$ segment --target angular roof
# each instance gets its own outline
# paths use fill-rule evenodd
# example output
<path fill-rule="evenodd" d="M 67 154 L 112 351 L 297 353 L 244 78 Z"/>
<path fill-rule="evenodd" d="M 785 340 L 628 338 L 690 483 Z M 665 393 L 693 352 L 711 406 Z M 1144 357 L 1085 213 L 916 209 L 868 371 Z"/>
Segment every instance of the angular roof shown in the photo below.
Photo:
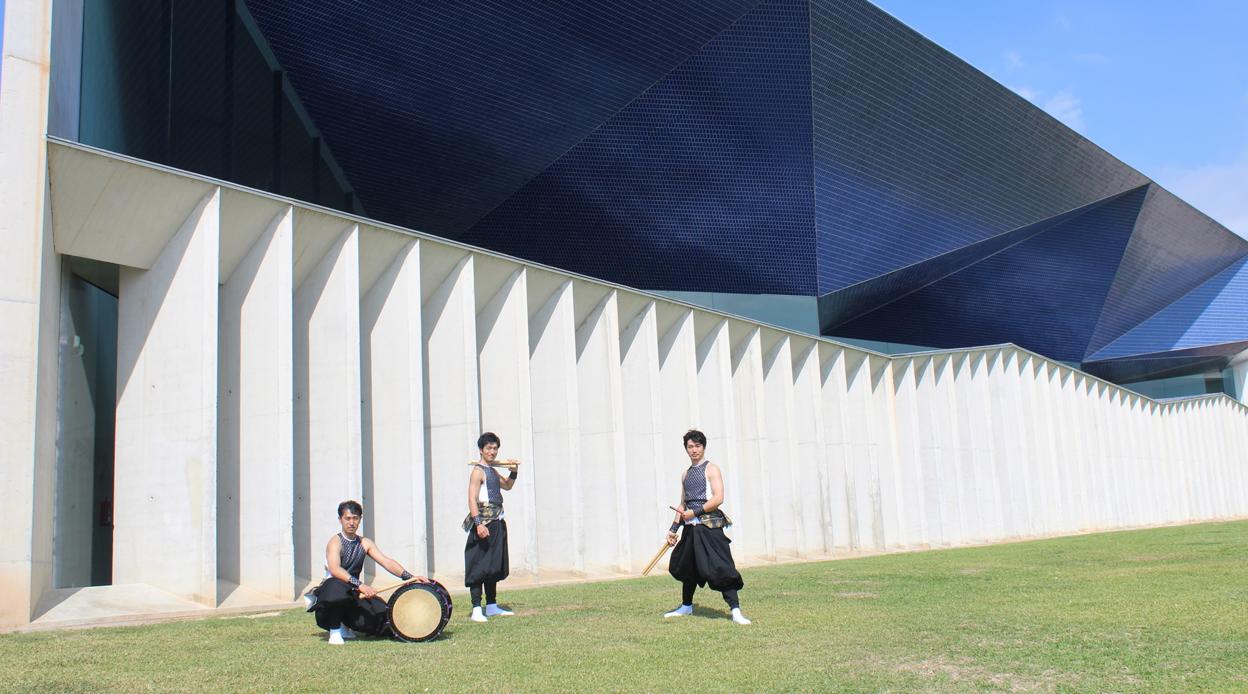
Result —
<path fill-rule="evenodd" d="M 1200 302 L 1217 276 L 1248 257 L 1247 243 L 1022 98 L 864 0 L 569 0 L 541 3 L 373 3 L 246 1 L 312 117 L 370 213 L 380 219 L 640 288 L 819 296 L 823 330 L 830 333 L 941 347 L 1010 341 L 1059 359 L 1110 359 L 1125 349 L 1178 349 L 1186 338 L 1164 345 L 1177 326 L 1233 344 L 1248 331 L 1245 315 L 1202 313 Z M 1248 286 L 1230 281 L 1214 303 L 1242 305 Z"/>

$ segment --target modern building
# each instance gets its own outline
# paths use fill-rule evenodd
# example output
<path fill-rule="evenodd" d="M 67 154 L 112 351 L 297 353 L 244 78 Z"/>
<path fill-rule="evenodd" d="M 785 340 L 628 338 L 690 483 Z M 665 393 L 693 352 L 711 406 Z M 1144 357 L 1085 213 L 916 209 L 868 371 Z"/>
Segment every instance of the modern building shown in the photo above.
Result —
<path fill-rule="evenodd" d="M 347 496 L 365 500 L 368 532 L 413 568 L 452 577 L 458 572 L 463 463 L 480 428 L 495 429 L 533 471 L 508 500 L 519 581 L 627 574 L 647 557 L 680 461 L 668 444 L 692 424 L 706 429 L 727 475 L 745 562 L 981 542 L 1248 514 L 1248 410 L 1240 402 L 1248 359 L 1248 243 L 953 55 L 863 0 L 697 0 L 463 4 L 141 0 L 8 0 L 0 77 L 0 221 L 11 249 L 0 265 L 3 496 L 23 519 L 0 547 L 0 588 L 18 596 L 0 616 L 4 625 L 265 605 L 290 599 L 320 574 L 319 547 L 335 526 L 325 511 Z"/>
<path fill-rule="evenodd" d="M 1121 383 L 1194 373 L 1223 391 L 1222 370 L 1248 347 L 1248 243 L 1022 98 L 863 0 L 505 3 L 360 7 L 336 2 L 174 2 L 130 0 L 86 6 L 80 35 L 82 73 L 70 79 L 78 121 L 52 133 L 91 145 L 339 209 L 636 288 L 657 291 L 816 334 L 942 348 L 1011 342 Z"/>

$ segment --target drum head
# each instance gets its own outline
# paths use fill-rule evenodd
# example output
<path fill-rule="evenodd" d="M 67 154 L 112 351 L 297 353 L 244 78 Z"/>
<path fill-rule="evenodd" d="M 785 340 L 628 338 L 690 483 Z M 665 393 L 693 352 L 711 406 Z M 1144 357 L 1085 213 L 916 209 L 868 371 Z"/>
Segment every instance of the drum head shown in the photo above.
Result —
<path fill-rule="evenodd" d="M 398 590 L 389 601 L 391 629 L 398 638 L 409 641 L 423 641 L 435 638 L 440 634 L 450 616 L 450 601 L 443 597 L 444 591 L 430 585 L 422 584 L 411 584 Z"/>

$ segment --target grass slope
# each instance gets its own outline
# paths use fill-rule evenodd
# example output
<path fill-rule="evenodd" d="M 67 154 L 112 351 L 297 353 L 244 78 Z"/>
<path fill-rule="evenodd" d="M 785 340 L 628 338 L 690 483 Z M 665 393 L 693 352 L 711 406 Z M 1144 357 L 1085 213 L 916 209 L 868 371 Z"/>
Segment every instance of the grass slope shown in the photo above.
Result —
<path fill-rule="evenodd" d="M 1248 691 L 1248 521 L 1094 535 L 996 546 L 748 569 L 741 601 L 754 626 L 734 626 L 716 592 L 699 591 L 695 616 L 664 621 L 659 615 L 679 602 L 679 586 L 667 576 L 603 583 L 499 592 L 518 615 L 479 625 L 467 622 L 467 598 L 457 596 L 455 616 L 441 640 L 423 645 L 366 639 L 331 649 L 308 615 L 299 610 L 261 618 L 236 617 L 138 627 L 0 635 L 0 687 L 20 691 L 652 691 Z"/>

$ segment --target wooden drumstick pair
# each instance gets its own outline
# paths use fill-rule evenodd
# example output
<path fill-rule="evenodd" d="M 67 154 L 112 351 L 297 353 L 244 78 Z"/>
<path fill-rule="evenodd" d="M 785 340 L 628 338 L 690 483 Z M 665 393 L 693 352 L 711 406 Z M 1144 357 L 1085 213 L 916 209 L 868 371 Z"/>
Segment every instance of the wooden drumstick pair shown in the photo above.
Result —
<path fill-rule="evenodd" d="M 419 582 L 415 577 L 380 589 L 375 589 L 375 593 L 379 595 L 384 592 L 388 592 L 394 590 L 410 583 Z"/>
<path fill-rule="evenodd" d="M 496 460 L 488 465 L 492 467 L 500 467 L 510 469 L 516 469 L 519 465 L 521 461 L 514 459 L 506 459 L 502 460 Z M 468 461 L 467 465 L 485 464 L 479 461 Z"/>
<path fill-rule="evenodd" d="M 672 546 L 665 540 L 663 544 L 643 570 L 643 576 L 647 575 L 661 559 Z M 683 513 L 678 509 L 669 505 L 669 508 L 679 514 Z"/>

